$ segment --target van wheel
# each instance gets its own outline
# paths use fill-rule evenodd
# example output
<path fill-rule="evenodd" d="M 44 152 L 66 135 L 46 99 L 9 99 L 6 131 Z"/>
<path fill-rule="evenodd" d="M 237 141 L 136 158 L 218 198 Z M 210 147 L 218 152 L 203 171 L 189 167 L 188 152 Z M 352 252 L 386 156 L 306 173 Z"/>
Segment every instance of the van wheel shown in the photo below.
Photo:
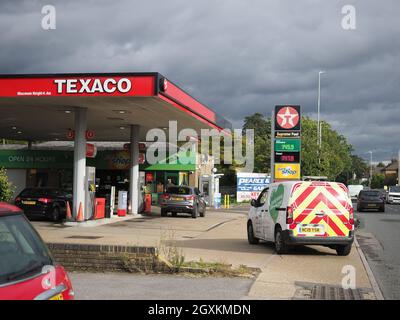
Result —
<path fill-rule="evenodd" d="M 282 231 L 280 227 L 279 226 L 276 230 L 275 235 L 275 251 L 279 254 L 286 254 L 288 251 L 288 247 L 283 237 Z"/>
<path fill-rule="evenodd" d="M 167 216 L 167 212 L 165 208 L 162 208 L 161 211 L 161 216 L 163 217 Z"/>
<path fill-rule="evenodd" d="M 337 246 L 336 251 L 338 256 L 346 256 L 350 254 L 352 246 L 352 244 L 347 244 L 349 245 L 343 245 Z"/>
<path fill-rule="evenodd" d="M 259 243 L 259 239 L 254 236 L 254 232 L 253 228 L 252 223 L 253 222 L 249 221 L 247 227 L 247 232 L 248 240 L 249 244 L 257 244 Z"/>
<path fill-rule="evenodd" d="M 51 220 L 54 222 L 56 222 L 60 220 L 60 209 L 58 207 L 54 207 L 56 208 L 53 208 L 51 215 Z"/>

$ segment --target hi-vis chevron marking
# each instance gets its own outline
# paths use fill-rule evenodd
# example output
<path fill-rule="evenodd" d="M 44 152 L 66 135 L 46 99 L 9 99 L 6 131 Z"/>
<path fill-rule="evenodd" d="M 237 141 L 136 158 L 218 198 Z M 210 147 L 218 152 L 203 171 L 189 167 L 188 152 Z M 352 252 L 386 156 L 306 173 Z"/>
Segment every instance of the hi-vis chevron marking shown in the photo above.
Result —
<path fill-rule="evenodd" d="M 350 214 L 349 212 L 352 207 L 350 200 L 346 195 L 346 191 L 345 187 L 338 183 L 320 182 L 302 182 L 294 186 L 290 204 L 293 209 L 293 217 L 294 223 L 290 225 L 294 236 L 323 236 L 327 237 L 348 236 L 349 231 L 353 230 L 353 226 L 349 222 Z M 306 234 L 298 232 L 301 225 L 313 225 L 318 226 L 323 233 L 319 234 L 312 233 Z"/>

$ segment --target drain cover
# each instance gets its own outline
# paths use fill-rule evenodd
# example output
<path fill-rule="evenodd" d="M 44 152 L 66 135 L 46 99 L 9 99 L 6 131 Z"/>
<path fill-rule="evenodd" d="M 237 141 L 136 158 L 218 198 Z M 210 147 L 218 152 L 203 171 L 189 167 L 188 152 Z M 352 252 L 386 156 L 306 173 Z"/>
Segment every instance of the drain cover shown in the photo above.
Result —
<path fill-rule="evenodd" d="M 325 300 L 374 300 L 376 299 L 372 289 L 368 288 L 344 289 L 340 286 L 336 286 L 324 284 L 313 283 L 299 282 L 295 282 L 296 286 L 301 288 L 297 289 L 295 293 L 294 299 Z"/>
<path fill-rule="evenodd" d="M 65 238 L 72 239 L 99 239 L 104 237 L 100 236 L 82 236 L 77 235 L 73 236 L 70 236 Z"/>

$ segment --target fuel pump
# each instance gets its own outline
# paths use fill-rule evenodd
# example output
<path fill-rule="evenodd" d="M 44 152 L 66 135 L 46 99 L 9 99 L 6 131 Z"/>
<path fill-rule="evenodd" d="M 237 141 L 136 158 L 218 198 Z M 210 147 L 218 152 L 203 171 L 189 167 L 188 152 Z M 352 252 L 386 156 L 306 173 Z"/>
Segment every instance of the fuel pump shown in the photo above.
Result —
<path fill-rule="evenodd" d="M 96 168 L 94 167 L 86 167 L 85 184 L 86 184 L 85 189 L 85 199 L 86 207 L 84 212 L 85 216 L 84 218 L 85 220 L 89 220 L 93 218 L 94 212 L 95 201 L 96 185 L 96 181 L 95 174 Z"/>

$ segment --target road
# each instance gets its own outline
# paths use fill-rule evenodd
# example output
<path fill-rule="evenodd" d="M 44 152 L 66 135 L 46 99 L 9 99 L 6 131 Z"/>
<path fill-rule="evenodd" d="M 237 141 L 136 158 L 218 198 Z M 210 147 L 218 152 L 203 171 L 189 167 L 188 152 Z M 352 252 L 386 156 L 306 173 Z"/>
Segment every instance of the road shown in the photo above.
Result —
<path fill-rule="evenodd" d="M 357 213 L 360 220 L 360 226 L 357 235 L 358 240 L 378 283 L 385 298 L 386 299 L 400 299 L 400 205 L 386 205 L 386 212 L 382 213 L 373 211 L 367 212 Z"/>
<path fill-rule="evenodd" d="M 217 277 L 197 278 L 169 275 L 145 275 L 114 273 L 78 273 L 72 272 L 70 275 L 76 296 L 75 298 L 81 300 L 112 300 L 114 299 L 123 300 L 127 299 L 132 300 L 138 299 L 149 300 L 157 299 L 174 300 L 199 300 L 203 299 L 218 300 L 233 300 L 246 298 L 254 279 L 240 278 L 222 278 Z"/>

